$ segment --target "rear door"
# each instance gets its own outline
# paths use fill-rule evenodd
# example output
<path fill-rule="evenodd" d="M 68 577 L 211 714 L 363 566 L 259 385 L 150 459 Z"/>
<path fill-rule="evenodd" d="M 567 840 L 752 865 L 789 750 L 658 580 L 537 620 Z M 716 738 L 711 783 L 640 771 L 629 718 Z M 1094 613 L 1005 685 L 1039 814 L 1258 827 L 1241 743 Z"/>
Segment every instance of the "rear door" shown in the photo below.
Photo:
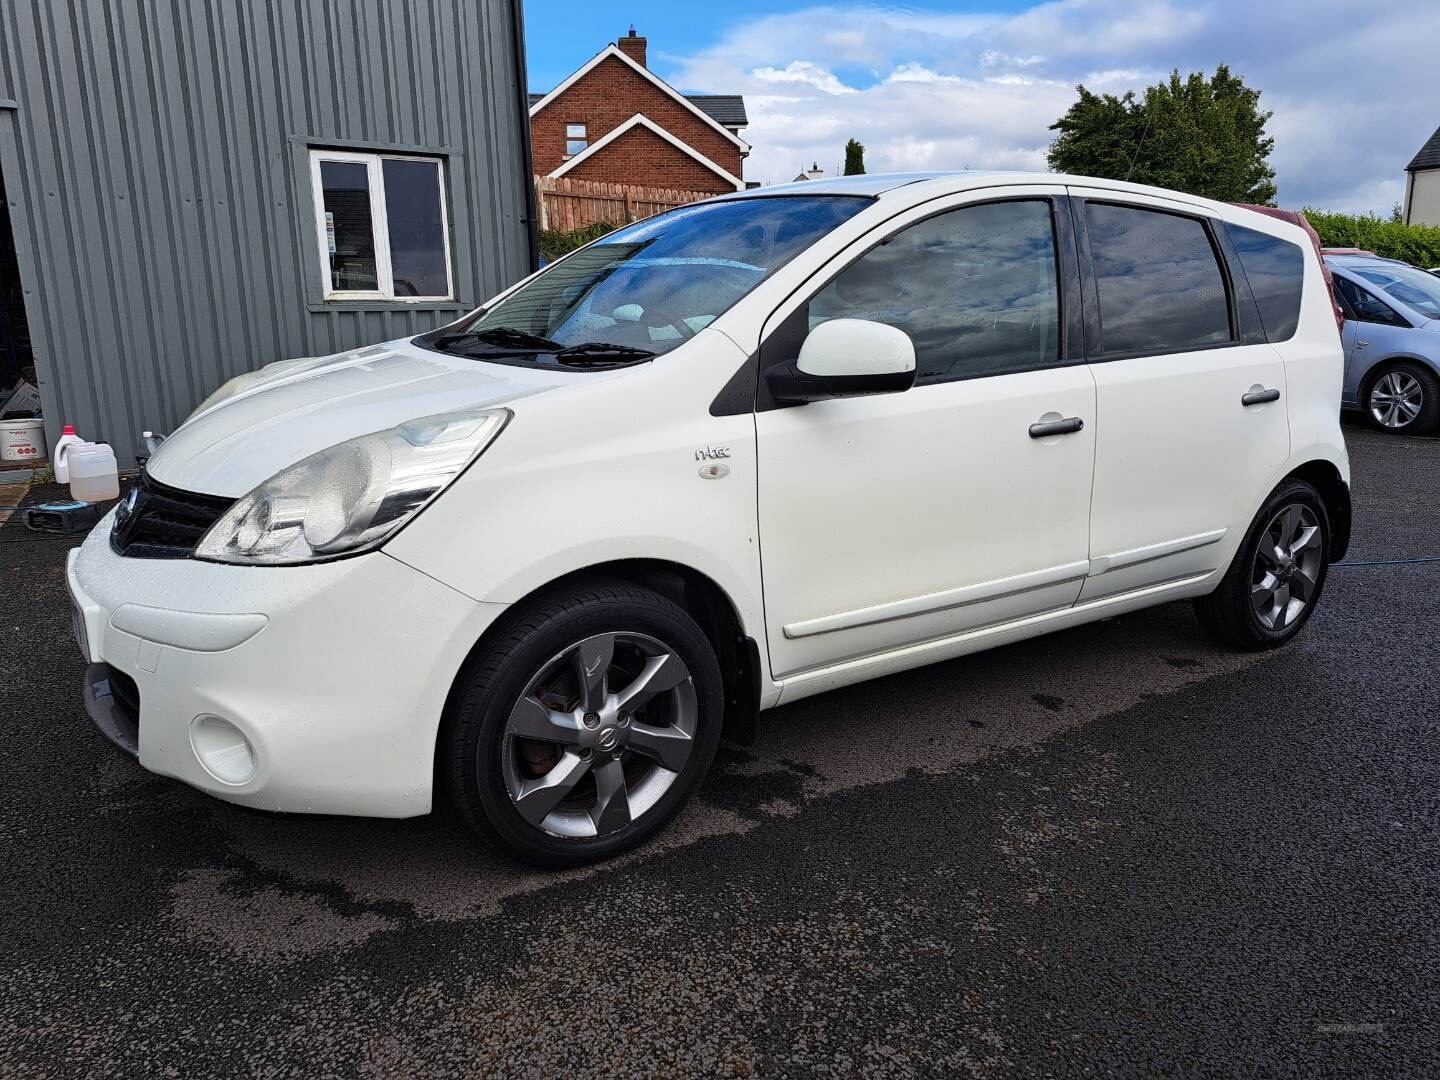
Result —
<path fill-rule="evenodd" d="M 1245 529 L 1263 490 L 1290 455 L 1282 355 L 1267 343 L 1246 283 L 1232 276 L 1225 226 L 1184 203 L 1093 189 L 1070 189 L 1086 273 L 1087 350 L 1097 387 L 1097 446 L 1091 521 L 1091 574 L 1082 591 L 1081 602 L 1179 580 L 1217 568 L 1230 540 Z"/>

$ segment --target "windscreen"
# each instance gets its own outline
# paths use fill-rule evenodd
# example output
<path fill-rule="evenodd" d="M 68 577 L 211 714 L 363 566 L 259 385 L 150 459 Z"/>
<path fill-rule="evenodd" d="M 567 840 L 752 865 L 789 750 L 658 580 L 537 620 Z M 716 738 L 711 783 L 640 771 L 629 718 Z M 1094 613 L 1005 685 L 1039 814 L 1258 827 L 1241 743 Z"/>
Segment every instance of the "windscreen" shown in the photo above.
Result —
<path fill-rule="evenodd" d="M 1420 269 L 1406 265 L 1353 267 L 1353 273 L 1378 286 L 1395 299 L 1428 318 L 1440 318 L 1440 278 Z"/>
<path fill-rule="evenodd" d="M 561 261 L 476 318 L 446 328 L 447 336 L 501 329 L 524 332 L 566 346 L 594 343 L 640 348 L 656 354 L 668 351 L 703 329 L 797 253 L 869 205 L 870 199 L 847 196 L 776 196 L 694 204 L 622 228 Z"/>

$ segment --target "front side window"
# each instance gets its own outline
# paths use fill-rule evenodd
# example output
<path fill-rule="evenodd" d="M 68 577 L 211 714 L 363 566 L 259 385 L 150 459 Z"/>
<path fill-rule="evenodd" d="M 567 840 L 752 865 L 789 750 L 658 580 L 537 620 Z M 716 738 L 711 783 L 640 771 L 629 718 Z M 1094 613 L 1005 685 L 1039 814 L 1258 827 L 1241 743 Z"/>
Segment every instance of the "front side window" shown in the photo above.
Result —
<path fill-rule="evenodd" d="M 1369 290 L 1348 279 L 1337 274 L 1334 278 L 1335 287 L 1357 319 L 1368 322 L 1399 326 L 1406 326 L 1410 324 L 1392 308 Z"/>
<path fill-rule="evenodd" d="M 442 162 L 433 158 L 312 150 L 311 165 L 322 273 L 322 294 L 326 300 L 369 299 L 398 300 L 449 299 L 452 295 Z"/>
<path fill-rule="evenodd" d="M 1228 226 L 1229 233 L 1257 306 L 1269 341 L 1276 342 L 1287 340 L 1294 335 L 1298 326 L 1304 275 L 1304 259 L 1301 247 L 1277 237 L 1233 224 Z"/>
<path fill-rule="evenodd" d="M 1056 255 L 1050 202 L 1041 199 L 970 206 L 940 214 L 904 229 L 856 260 L 811 299 L 808 312 L 810 328 L 835 318 L 856 318 L 882 322 L 907 332 L 916 348 L 917 382 L 938 382 L 1031 369 L 1056 363 L 1059 349 L 1059 298 Z"/>
<path fill-rule="evenodd" d="M 588 147 L 587 125 L 583 124 L 566 124 L 566 156 L 573 156 L 578 155 Z"/>
<path fill-rule="evenodd" d="M 1411 266 L 1397 265 L 1380 268 L 1357 268 L 1353 271 L 1360 277 L 1376 285 L 1396 300 L 1428 318 L 1440 318 L 1440 278 Z"/>
<path fill-rule="evenodd" d="M 556 348 L 602 343 L 660 355 L 695 335 L 793 256 L 872 203 L 870 199 L 846 196 L 786 197 L 750 197 L 685 206 L 617 230 L 551 266 L 488 310 L 417 340 L 486 360 L 485 349 L 476 347 L 475 338 L 488 337 L 492 359 L 497 338 L 513 341 L 515 332 L 544 340 Z M 548 351 L 542 342 L 517 357 L 527 363 Z"/>
<path fill-rule="evenodd" d="M 1107 354 L 1146 354 L 1187 351 L 1233 341 L 1225 282 L 1215 250 L 1202 222 L 1182 215 L 1104 203 L 1086 202 L 1086 219 L 1099 299 L 1102 351 Z"/>

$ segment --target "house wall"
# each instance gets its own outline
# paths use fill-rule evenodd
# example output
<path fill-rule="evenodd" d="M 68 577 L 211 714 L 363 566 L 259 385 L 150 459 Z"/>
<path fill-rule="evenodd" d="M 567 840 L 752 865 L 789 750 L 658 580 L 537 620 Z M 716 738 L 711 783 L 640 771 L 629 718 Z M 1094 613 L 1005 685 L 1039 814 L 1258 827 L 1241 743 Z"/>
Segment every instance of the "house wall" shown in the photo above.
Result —
<path fill-rule="evenodd" d="M 588 141 L 594 143 L 639 112 L 737 177 L 742 175 L 742 157 L 740 148 L 682 104 L 613 55 L 598 64 L 531 118 L 535 172 L 547 175 L 565 162 L 565 126 L 574 123 L 586 123 Z M 687 186 L 662 176 L 632 171 L 624 179 L 629 183 L 646 186 Z M 671 146 L 668 153 L 691 160 Z M 732 185 L 718 190 L 734 190 Z"/>
<path fill-rule="evenodd" d="M 673 188 L 718 194 L 735 191 L 736 187 L 652 131 L 638 126 L 628 131 L 565 174 L 572 178 L 664 188 Z"/>
<path fill-rule="evenodd" d="M 1408 224 L 1419 225 L 1440 226 L 1440 169 L 1415 170 L 1409 174 L 1410 180 L 1408 186 L 1405 219 Z"/>
<path fill-rule="evenodd" d="M 345 4 L 203 0 L 157 4 L 112 0 L 62 5 L 51 0 L 5 0 L 0 14 L 0 158 L 50 439 L 69 421 L 85 436 L 111 441 L 123 466 L 133 461 L 142 428 L 168 431 L 225 379 L 278 359 L 332 352 L 427 330 L 448 321 L 529 271 L 533 260 L 527 106 L 519 0 L 418 4 L 349 0 Z M 425 152 L 444 158 L 454 296 L 450 303 L 325 302 L 307 155 L 315 147 Z"/>

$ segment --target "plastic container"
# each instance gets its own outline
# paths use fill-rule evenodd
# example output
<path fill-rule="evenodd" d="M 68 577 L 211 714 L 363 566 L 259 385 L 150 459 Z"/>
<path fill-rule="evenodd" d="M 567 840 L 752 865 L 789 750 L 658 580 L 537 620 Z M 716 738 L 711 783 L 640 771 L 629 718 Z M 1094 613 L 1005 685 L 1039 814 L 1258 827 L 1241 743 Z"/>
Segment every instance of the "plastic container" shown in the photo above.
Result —
<path fill-rule="evenodd" d="M 37 418 L 0 421 L 0 460 L 12 462 L 38 462 L 46 459 L 43 420 Z"/>
<path fill-rule="evenodd" d="M 85 442 L 75 432 L 73 425 L 66 424 L 52 454 L 53 469 L 56 482 L 64 484 L 69 482 L 68 447 Z"/>
<path fill-rule="evenodd" d="M 73 499 L 89 503 L 95 503 L 119 497 L 118 471 L 116 458 L 109 444 L 82 442 L 69 447 L 67 451 L 70 491 Z"/>

